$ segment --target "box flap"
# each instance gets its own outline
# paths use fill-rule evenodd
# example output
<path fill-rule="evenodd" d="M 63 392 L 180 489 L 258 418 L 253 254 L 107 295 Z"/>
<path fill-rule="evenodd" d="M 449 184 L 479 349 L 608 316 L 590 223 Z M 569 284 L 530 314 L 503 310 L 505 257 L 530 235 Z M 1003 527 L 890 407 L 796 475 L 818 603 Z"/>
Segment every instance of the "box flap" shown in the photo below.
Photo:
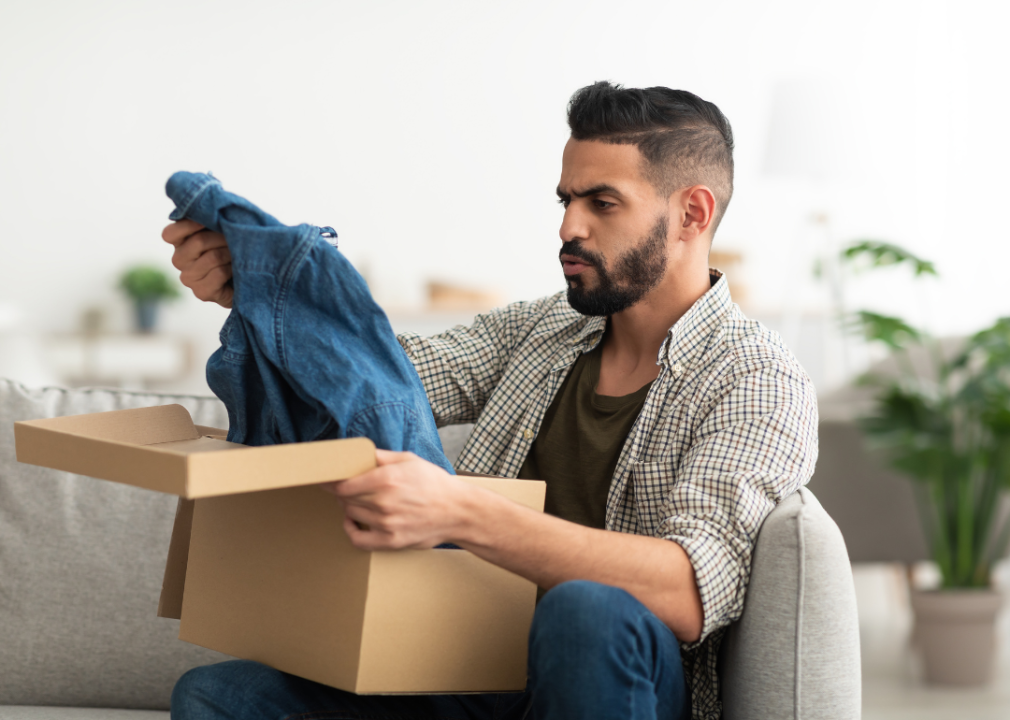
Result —
<path fill-rule="evenodd" d="M 226 441 L 221 430 L 195 426 L 185 407 L 174 405 L 18 422 L 14 424 L 17 461 L 118 482 L 187 498 L 206 497 L 320 483 L 351 477 L 375 467 L 375 445 L 365 437 L 254 447 Z"/>
<path fill-rule="evenodd" d="M 145 445 L 198 438 L 200 435 L 188 411 L 180 405 L 168 405 L 25 421 L 16 424 L 41 427 L 78 436 L 137 445 Z"/>
<path fill-rule="evenodd" d="M 157 612 L 158 617 L 181 619 L 182 607 L 192 527 L 192 520 L 195 501 L 180 498 L 178 505 L 168 553 L 162 589 Z"/>
<path fill-rule="evenodd" d="M 252 447 L 232 444 L 203 437 L 201 443 L 219 443 L 223 446 L 219 451 L 193 452 L 187 455 L 189 471 L 187 497 L 198 498 L 316 484 L 353 477 L 375 467 L 375 445 L 370 439 L 358 437 L 341 439 Z M 171 449 L 185 445 L 179 443 L 154 447 Z M 236 451 L 227 450 L 228 446 L 240 449 Z"/>
<path fill-rule="evenodd" d="M 196 428 L 201 437 L 207 437 L 222 440 L 227 440 L 228 430 L 210 427 L 197 424 Z"/>
<path fill-rule="evenodd" d="M 170 494 L 184 496 L 186 491 L 187 455 L 153 450 L 151 447 L 95 438 L 55 429 L 46 421 L 16 422 L 14 427 L 16 452 L 18 462 L 109 480 Z"/>
<path fill-rule="evenodd" d="M 491 490 L 508 498 L 513 501 L 539 511 L 543 511 L 545 502 L 546 482 L 538 480 L 523 480 L 476 474 L 463 471 L 458 473 L 459 478 L 474 485 Z"/>

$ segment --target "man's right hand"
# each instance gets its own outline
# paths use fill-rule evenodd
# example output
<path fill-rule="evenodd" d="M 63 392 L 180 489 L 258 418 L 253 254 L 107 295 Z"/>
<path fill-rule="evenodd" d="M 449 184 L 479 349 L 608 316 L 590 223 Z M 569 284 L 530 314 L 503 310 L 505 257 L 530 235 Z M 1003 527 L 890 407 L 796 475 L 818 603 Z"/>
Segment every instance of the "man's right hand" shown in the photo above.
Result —
<path fill-rule="evenodd" d="M 206 230 L 202 225 L 187 219 L 166 226 L 162 234 L 163 240 L 175 247 L 171 263 L 180 271 L 180 281 L 193 292 L 198 299 L 208 302 L 214 302 L 226 308 L 231 308 L 234 290 L 230 281 L 232 277 L 232 259 L 225 238 L 222 234 Z"/>

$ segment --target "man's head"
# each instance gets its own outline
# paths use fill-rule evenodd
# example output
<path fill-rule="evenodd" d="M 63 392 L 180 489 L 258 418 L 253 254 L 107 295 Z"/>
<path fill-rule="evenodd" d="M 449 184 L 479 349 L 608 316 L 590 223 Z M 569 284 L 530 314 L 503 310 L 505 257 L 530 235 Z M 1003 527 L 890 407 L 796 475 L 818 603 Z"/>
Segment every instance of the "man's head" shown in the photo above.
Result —
<path fill-rule="evenodd" d="M 569 283 L 569 301 L 576 310 L 591 315 L 611 315 L 632 306 L 668 276 L 668 266 L 682 265 L 685 258 L 698 265 L 703 240 L 704 255 L 731 196 L 733 183 L 732 133 L 728 122 L 717 107 L 688 92 L 665 88 L 625 89 L 603 81 L 577 91 L 570 101 L 568 116 L 572 136 L 565 150 L 559 196 L 567 211 L 562 228 L 562 260 Z M 677 241 L 700 237 L 697 243 L 676 245 Z"/>

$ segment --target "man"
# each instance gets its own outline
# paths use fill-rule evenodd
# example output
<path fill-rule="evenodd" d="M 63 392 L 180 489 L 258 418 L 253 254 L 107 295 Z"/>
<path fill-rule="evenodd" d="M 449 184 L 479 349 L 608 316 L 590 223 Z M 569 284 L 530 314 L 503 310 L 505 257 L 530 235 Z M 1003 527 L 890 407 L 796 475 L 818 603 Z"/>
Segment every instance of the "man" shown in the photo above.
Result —
<path fill-rule="evenodd" d="M 191 718 L 377 717 L 719 718 L 716 658 L 722 632 L 742 611 L 752 550 L 761 523 L 777 502 L 810 479 L 816 457 L 816 402 L 810 381 L 776 336 L 743 316 L 730 300 L 725 279 L 706 265 L 712 238 L 733 192 L 732 133 L 718 108 L 687 92 L 663 88 L 631 89 L 600 82 L 576 92 L 569 105 L 570 138 L 564 150 L 557 194 L 564 208 L 560 256 L 568 292 L 490 312 L 470 326 L 427 339 L 407 333 L 399 341 L 418 371 L 438 424 L 477 423 L 456 465 L 460 470 L 547 480 L 547 514 L 536 513 L 464 482 L 408 453 L 378 452 L 378 469 L 329 487 L 346 506 L 346 533 L 362 549 L 421 548 L 449 541 L 537 583 L 546 593 L 538 606 L 530 636 L 529 685 L 524 694 L 496 696 L 358 697 L 241 661 L 198 669 L 183 677 L 173 697 L 173 716 Z M 173 261 L 198 298 L 231 306 L 229 254 L 224 238 L 185 221 L 165 228 L 164 239 L 176 246 Z"/>

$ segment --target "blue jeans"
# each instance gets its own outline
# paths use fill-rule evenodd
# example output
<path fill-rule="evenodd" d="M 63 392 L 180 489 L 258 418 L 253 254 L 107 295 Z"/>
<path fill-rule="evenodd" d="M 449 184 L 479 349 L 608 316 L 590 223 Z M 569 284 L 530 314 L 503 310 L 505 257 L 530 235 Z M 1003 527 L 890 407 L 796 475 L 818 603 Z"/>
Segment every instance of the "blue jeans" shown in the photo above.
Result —
<path fill-rule="evenodd" d="M 421 720 L 587 720 L 646 720 L 689 720 L 691 713 L 678 643 L 670 630 L 649 610 L 624 590 L 586 581 L 566 582 L 547 592 L 537 608 L 530 634 L 528 687 L 524 693 L 461 695 L 361 696 L 295 677 L 251 661 L 232 661 L 191 670 L 178 681 L 171 700 L 172 720 Z"/>
<path fill-rule="evenodd" d="M 228 440 L 249 445 L 264 445 L 349 437 L 369 437 L 379 448 L 410 451 L 452 473 L 452 467 L 444 456 L 423 384 L 396 338 L 385 315 L 372 298 L 363 279 L 340 252 L 323 238 L 320 228 L 310 225 L 286 226 L 245 199 L 225 191 L 214 177 L 181 171 L 170 178 L 165 191 L 176 206 L 169 219 L 189 218 L 225 235 L 231 255 L 234 287 L 233 308 L 221 332 L 221 347 L 207 362 L 207 383 L 227 407 L 230 424 Z"/>

